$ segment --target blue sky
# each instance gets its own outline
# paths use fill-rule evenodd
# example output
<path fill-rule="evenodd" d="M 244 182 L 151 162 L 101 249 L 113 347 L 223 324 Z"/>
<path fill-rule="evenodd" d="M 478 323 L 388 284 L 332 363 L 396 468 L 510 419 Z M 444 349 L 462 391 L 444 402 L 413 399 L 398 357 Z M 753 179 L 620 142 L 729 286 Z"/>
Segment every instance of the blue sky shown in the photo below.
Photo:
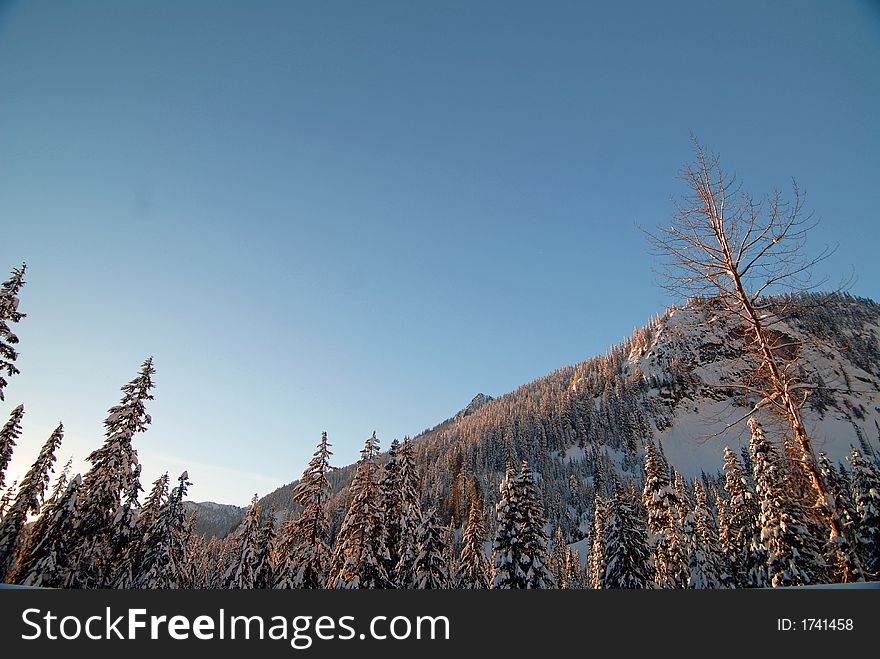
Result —
<path fill-rule="evenodd" d="M 60 417 L 68 430 L 60 458 L 83 458 L 102 441 L 102 418 L 146 355 L 154 355 L 158 373 L 153 427 L 137 441 L 146 481 L 189 468 L 193 497 L 241 504 L 299 476 L 323 429 L 328 431 L 339 464 L 348 464 L 374 428 L 383 444 L 433 425 L 463 407 L 477 391 L 497 396 L 554 369 L 604 351 L 671 302 L 655 285 L 652 259 L 637 225 L 651 227 L 669 218 L 678 169 L 690 156 L 689 134 L 697 134 L 756 192 L 787 185 L 794 175 L 822 223 L 810 238 L 814 248 L 840 243 L 821 271 L 835 283 L 854 269 L 853 293 L 878 298 L 880 142 L 880 11 L 870 2 L 606 3 L 564 2 L 84 2 L 2 2 L 0 12 L 0 267 L 5 273 L 23 260 L 30 265 L 19 327 L 22 374 L 9 385 L 0 418 L 21 401 L 28 411 L 12 472 L 22 473 Z"/>

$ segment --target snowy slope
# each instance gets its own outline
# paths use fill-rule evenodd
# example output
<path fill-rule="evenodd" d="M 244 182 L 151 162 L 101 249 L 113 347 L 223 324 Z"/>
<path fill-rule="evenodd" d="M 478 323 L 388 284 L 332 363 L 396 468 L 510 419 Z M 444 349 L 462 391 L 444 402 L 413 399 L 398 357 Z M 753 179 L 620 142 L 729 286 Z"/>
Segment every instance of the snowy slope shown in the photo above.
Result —
<path fill-rule="evenodd" d="M 468 500 L 463 491 L 474 484 L 484 493 L 490 515 L 506 463 L 527 458 L 539 475 L 549 524 L 562 526 L 567 535 L 580 538 L 597 483 L 612 469 L 640 479 L 645 442 L 659 442 L 671 464 L 689 477 L 718 474 L 725 445 L 737 448 L 747 441 L 744 422 L 725 431 L 725 427 L 743 416 L 757 400 L 741 386 L 755 376 L 756 363 L 747 334 L 709 302 L 699 300 L 670 309 L 605 354 L 558 370 L 495 399 L 479 394 L 464 410 L 416 438 L 414 446 L 425 502 L 439 507 L 443 517 L 460 519 Z M 774 327 L 781 342 L 798 344 L 802 380 L 818 387 L 805 404 L 805 418 L 817 451 L 824 451 L 839 462 L 854 444 L 876 460 L 880 448 L 880 304 L 847 296 L 814 294 L 799 299 L 800 311 Z M 355 469 L 350 465 L 331 474 L 335 512 L 347 505 L 347 487 Z M 265 497 L 263 503 L 280 511 L 290 508 L 291 483 Z M 759 412 L 770 437 L 780 438 L 786 428 L 767 412 Z"/>

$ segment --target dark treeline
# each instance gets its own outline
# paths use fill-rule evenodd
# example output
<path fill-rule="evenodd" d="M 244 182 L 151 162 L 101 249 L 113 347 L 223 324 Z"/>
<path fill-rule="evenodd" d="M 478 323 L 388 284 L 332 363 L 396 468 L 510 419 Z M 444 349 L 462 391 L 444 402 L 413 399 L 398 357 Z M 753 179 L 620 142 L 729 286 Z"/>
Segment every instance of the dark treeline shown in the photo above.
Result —
<path fill-rule="evenodd" d="M 86 474 L 70 475 L 69 465 L 51 480 L 64 428 L 59 424 L 19 483 L 5 483 L 5 474 L 22 429 L 24 406 L 13 407 L 0 435 L 0 576 L 4 582 L 46 587 L 89 588 L 722 588 L 784 586 L 878 578 L 880 571 L 880 473 L 874 456 L 854 447 L 844 464 L 819 454 L 819 461 L 864 572 L 854 575 L 822 524 L 796 451 L 785 438 L 769 440 L 757 419 L 750 419 L 751 442 L 741 455 L 726 449 L 721 472 L 686 481 L 651 438 L 649 425 L 669 411 L 681 388 L 694 385 L 680 354 L 666 354 L 669 377 L 644 376 L 622 367 L 629 354 L 648 348 L 659 319 L 607 355 L 555 373 L 414 440 L 393 441 L 383 454 L 375 433 L 367 439 L 356 466 L 336 471 L 326 432 L 300 480 L 290 488 L 278 514 L 256 496 L 238 527 L 223 539 L 198 535 L 183 504 L 190 482 L 186 471 L 175 480 L 164 474 L 144 492 L 134 439 L 149 427 L 154 369 L 148 358 L 106 417 L 104 443 L 89 455 Z M 10 327 L 25 317 L 18 309 L 24 266 L 0 287 L 0 375 L 16 376 L 17 338 Z M 828 328 L 823 309 L 816 307 L 797 322 Z M 560 454 L 573 445 L 583 452 L 583 461 L 560 460 Z M 868 361 L 874 343 L 866 342 L 853 350 Z M 0 400 L 9 382 L 0 376 Z M 650 388 L 663 393 L 648 401 Z"/>

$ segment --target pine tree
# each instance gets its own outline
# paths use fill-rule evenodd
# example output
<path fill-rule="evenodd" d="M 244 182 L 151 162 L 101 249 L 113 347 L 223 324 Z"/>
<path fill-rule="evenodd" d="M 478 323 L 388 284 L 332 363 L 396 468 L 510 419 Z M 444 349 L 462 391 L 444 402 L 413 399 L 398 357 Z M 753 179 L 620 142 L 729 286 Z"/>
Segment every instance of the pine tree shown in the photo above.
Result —
<path fill-rule="evenodd" d="M 830 578 L 835 582 L 861 581 L 864 577 L 861 572 L 866 567 L 857 565 L 853 558 L 853 552 L 846 543 L 851 536 L 856 545 L 860 544 L 858 538 L 854 536 L 852 531 L 857 527 L 855 507 L 848 485 L 841 476 L 838 470 L 824 452 L 820 452 L 817 461 L 817 467 L 826 485 L 830 509 L 836 510 L 842 525 L 848 533 L 830 537 L 825 547 L 825 561 L 829 566 L 831 571 Z M 859 557 L 859 563 L 865 561 L 857 545 L 855 554 Z"/>
<path fill-rule="evenodd" d="M 156 480 L 142 508 L 137 507 L 137 490 L 140 482 L 134 481 L 138 487 L 128 493 L 118 516 L 125 521 L 120 524 L 122 532 L 117 536 L 122 541 L 118 543 L 123 547 L 121 557 L 115 568 L 114 584 L 117 589 L 132 588 L 143 564 L 147 547 L 144 541 L 156 521 L 168 495 L 169 477 L 167 471 Z"/>
<path fill-rule="evenodd" d="M 261 510 L 256 493 L 243 519 L 232 538 L 229 553 L 229 561 L 224 578 L 225 587 L 232 589 L 252 589 L 256 587 L 259 554 L 262 539 L 261 524 Z"/>
<path fill-rule="evenodd" d="M 208 542 L 201 547 L 196 558 L 194 568 L 194 587 L 201 589 L 209 589 L 217 587 L 217 575 L 224 572 L 219 561 L 220 551 L 220 541 L 213 535 Z"/>
<path fill-rule="evenodd" d="M 857 449 L 853 448 L 850 455 L 852 494 L 854 502 L 856 522 L 856 538 L 867 576 L 875 580 L 880 579 L 880 469 L 866 459 Z"/>
<path fill-rule="evenodd" d="M 55 453 L 60 445 L 63 437 L 63 427 L 60 422 L 42 448 L 36 460 L 23 479 L 13 502 L 0 524 L 0 578 L 7 579 L 15 573 L 20 559 L 19 552 L 24 550 L 25 540 L 24 532 L 28 516 L 39 513 L 45 498 L 45 493 L 49 483 L 55 460 Z"/>
<path fill-rule="evenodd" d="M 5 515 L 15 498 L 18 487 L 18 481 L 14 480 L 0 498 L 0 521 L 1 523 Z"/>
<path fill-rule="evenodd" d="M 566 558 L 565 575 L 564 581 L 566 589 L 582 589 L 588 587 L 584 581 L 584 573 L 581 564 L 580 556 L 577 550 L 573 548 L 567 552 Z"/>
<path fill-rule="evenodd" d="M 77 506 L 82 486 L 82 477 L 78 473 L 70 481 L 61 495 L 54 501 L 47 504 L 31 531 L 28 549 L 19 568 L 19 582 L 28 586 L 52 588 L 66 588 L 72 585 L 74 567 L 70 548 L 75 541 L 75 530 L 77 523 Z"/>
<path fill-rule="evenodd" d="M 111 408 L 105 421 L 105 444 L 86 458 L 93 465 L 84 478 L 79 509 L 78 539 L 74 548 L 76 566 L 75 585 L 82 587 L 100 587 L 112 584 L 115 553 L 122 549 L 118 540 L 120 533 L 119 521 L 125 495 L 139 490 L 138 476 L 140 472 L 136 451 L 131 444 L 136 433 L 145 431 L 152 419 L 146 411 L 145 402 L 153 398 L 150 392 L 153 387 L 152 377 L 155 373 L 151 358 L 145 361 L 137 377 L 122 387 L 123 396 L 119 404 Z"/>
<path fill-rule="evenodd" d="M 263 521 L 261 529 L 260 540 L 257 548 L 254 577 L 254 589 L 268 589 L 273 588 L 276 578 L 276 568 L 273 561 L 272 550 L 275 538 L 275 511 L 270 511 Z"/>
<path fill-rule="evenodd" d="M 605 569 L 600 578 L 601 587 L 607 589 L 645 589 L 652 588 L 654 584 L 651 569 L 651 553 L 648 543 L 648 532 L 646 521 L 637 509 L 638 504 L 634 495 L 625 492 L 614 474 L 612 477 L 614 493 L 607 511 L 603 535 L 604 543 L 603 552 Z"/>
<path fill-rule="evenodd" d="M 664 458 L 657 451 L 652 443 L 646 443 L 645 482 L 641 500 L 647 513 L 647 524 L 652 537 L 651 544 L 653 548 L 656 584 L 660 588 L 685 588 L 688 583 L 686 558 L 682 542 L 680 524 L 679 502 L 669 477 L 669 470 Z"/>
<path fill-rule="evenodd" d="M 721 587 L 717 526 L 708 502 L 708 495 L 702 482 L 694 480 L 694 507 L 692 512 L 688 510 L 685 527 L 685 536 L 688 549 L 689 569 L 689 589 L 716 589 Z"/>
<path fill-rule="evenodd" d="M 162 589 L 185 588 L 191 585 L 188 556 L 188 527 L 183 501 L 189 485 L 188 474 L 185 470 L 178 479 L 178 485 L 172 491 L 146 528 L 146 535 L 143 541 L 142 559 L 133 580 L 133 588 Z M 157 488 L 161 489 L 161 478 L 154 487 L 151 495 L 157 494 Z"/>
<path fill-rule="evenodd" d="M 27 315 L 18 311 L 19 301 L 19 293 L 25 282 L 23 278 L 26 270 L 24 263 L 21 267 L 13 270 L 10 278 L 0 286 L 0 401 L 4 400 L 4 390 L 8 383 L 6 379 L 18 374 L 19 372 L 14 363 L 17 359 L 18 355 L 14 347 L 18 343 L 18 339 L 8 324 L 20 322 Z"/>
<path fill-rule="evenodd" d="M 567 589 L 569 585 L 567 581 L 570 553 L 562 531 L 561 527 L 557 526 L 553 538 L 553 547 L 550 556 L 550 566 L 556 583 L 560 589 Z"/>
<path fill-rule="evenodd" d="M 466 526 L 463 534 L 459 565 L 459 574 L 458 587 L 464 589 L 483 589 L 488 588 L 491 571 L 484 547 L 486 535 L 486 524 L 482 502 L 474 496 L 471 500 Z"/>
<path fill-rule="evenodd" d="M 395 512 L 389 515 L 389 520 L 393 520 L 396 543 L 394 550 L 397 556 L 391 555 L 390 559 L 394 562 L 393 579 L 396 583 L 402 584 L 410 580 L 413 573 L 413 567 L 418 551 L 418 531 L 422 522 L 422 515 L 412 441 L 409 437 L 405 437 L 399 449 L 399 466 L 398 481 L 399 493 L 396 498 Z"/>
<path fill-rule="evenodd" d="M 752 417 L 748 422 L 752 433 L 750 445 L 752 456 L 756 493 L 760 511 L 758 520 L 759 530 L 756 549 L 767 558 L 766 567 L 769 582 L 773 587 L 803 585 L 814 582 L 818 564 L 818 558 L 813 549 L 814 540 L 810 536 L 805 513 L 798 498 L 791 496 L 791 484 L 788 476 L 781 467 L 781 459 L 776 449 L 766 438 L 759 422 Z"/>
<path fill-rule="evenodd" d="M 764 565 L 765 557 L 755 554 L 753 548 L 756 544 L 756 537 L 758 518 L 758 504 L 748 478 L 737 457 L 730 448 L 726 447 L 724 453 L 725 489 L 726 497 L 724 512 L 724 529 L 719 532 L 720 549 L 734 586 L 740 588 L 752 586 L 759 587 L 766 585 Z"/>
<path fill-rule="evenodd" d="M 22 429 L 20 424 L 24 414 L 24 406 L 20 405 L 13 409 L 9 419 L 0 431 L 0 490 L 3 490 L 5 483 L 5 473 L 8 467 L 16 441 L 20 437 Z"/>
<path fill-rule="evenodd" d="M 366 442 L 351 485 L 352 502 L 342 523 L 331 562 L 327 587 L 336 589 L 385 588 L 392 584 L 385 568 L 389 559 L 381 519 L 381 506 L 377 475 L 376 457 L 378 453 L 378 440 L 374 432 Z"/>
<path fill-rule="evenodd" d="M 143 489 L 140 482 L 142 467 L 139 463 L 134 469 L 134 477 L 130 480 L 128 488 L 123 494 L 122 503 L 112 521 L 112 533 L 108 535 L 110 542 L 111 555 L 115 557 L 110 566 L 110 571 L 107 576 L 117 588 L 131 588 L 130 572 L 132 568 L 130 562 L 117 558 L 129 556 L 143 538 L 144 534 L 144 528 L 140 522 L 141 510 L 139 496 Z"/>
<path fill-rule="evenodd" d="M 330 495 L 330 485 L 327 475 L 334 468 L 330 464 L 331 451 L 325 431 L 318 447 L 293 493 L 293 503 L 303 508 L 298 517 L 286 525 L 282 532 L 286 548 L 276 579 L 275 588 L 321 588 L 325 585 L 328 562 L 330 558 L 329 535 L 329 522 L 326 505 Z"/>
<path fill-rule="evenodd" d="M 46 501 L 47 506 L 57 501 L 63 493 L 68 485 L 70 472 L 72 465 L 72 458 L 69 458 L 62 468 L 62 469 L 53 486 L 52 491 L 49 497 Z"/>
<path fill-rule="evenodd" d="M 517 589 L 526 587 L 526 574 L 523 569 L 520 534 L 523 516 L 519 490 L 516 485 L 517 477 L 512 465 L 508 464 L 505 476 L 500 485 L 500 499 L 496 507 L 496 532 L 493 544 L 493 568 L 491 589 Z"/>
<path fill-rule="evenodd" d="M 442 558 L 444 562 L 448 576 L 448 583 L 447 587 L 453 588 L 459 579 L 459 563 L 460 547 L 457 538 L 459 529 L 456 525 L 456 519 L 454 515 L 450 519 L 449 523 L 443 527 L 443 533 L 441 539 L 443 550 Z"/>
<path fill-rule="evenodd" d="M 395 438 L 390 444 L 387 461 L 382 469 L 379 483 L 382 523 L 385 530 L 389 559 L 386 569 L 389 575 L 394 575 L 401 552 L 401 528 L 405 522 L 402 518 L 403 512 L 400 454 L 400 443 Z"/>
<path fill-rule="evenodd" d="M 427 512 L 418 530 L 418 551 L 413 567 L 413 577 L 411 582 L 404 586 L 416 589 L 437 589 L 448 588 L 450 584 L 449 574 L 444 556 L 445 547 L 443 542 L 444 528 L 438 522 L 436 512 L 432 509 Z"/>
<path fill-rule="evenodd" d="M 604 555 L 605 547 L 604 529 L 606 522 L 605 510 L 606 506 L 600 495 L 596 494 L 595 498 L 592 531 L 590 538 L 590 554 L 588 558 L 589 581 L 593 589 L 604 589 L 606 564 Z"/>
<path fill-rule="evenodd" d="M 522 525 L 519 535 L 522 568 L 526 576 L 526 588 L 537 589 L 552 588 L 556 586 L 554 578 L 549 566 L 550 561 L 547 547 L 548 541 L 544 527 L 545 523 L 544 512 L 528 462 L 524 460 L 521 464 L 521 468 L 515 485 L 519 490 L 522 509 Z"/>

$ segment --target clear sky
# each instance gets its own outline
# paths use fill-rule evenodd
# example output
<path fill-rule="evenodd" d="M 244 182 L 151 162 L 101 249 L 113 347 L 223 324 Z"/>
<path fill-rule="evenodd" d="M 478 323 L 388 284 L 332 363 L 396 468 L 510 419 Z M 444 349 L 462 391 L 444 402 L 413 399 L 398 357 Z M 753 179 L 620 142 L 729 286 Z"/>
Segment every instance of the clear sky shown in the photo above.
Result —
<path fill-rule="evenodd" d="M 496 396 L 563 365 L 603 352 L 670 302 L 655 285 L 652 260 L 637 225 L 653 226 L 669 218 L 677 170 L 690 156 L 690 132 L 707 142 L 754 192 L 788 184 L 795 175 L 823 224 L 811 236 L 814 248 L 838 241 L 839 251 L 821 267 L 834 284 L 854 269 L 853 294 L 880 298 L 880 216 L 880 11 L 870 2 L 423 2 L 34 1 L 0 3 L 0 269 L 3 275 L 24 260 L 30 266 L 21 307 L 29 316 L 19 327 L 22 373 L 8 387 L 0 418 L 22 401 L 28 410 L 12 473 L 23 473 L 59 418 L 68 428 L 59 463 L 71 455 L 81 460 L 102 441 L 102 420 L 146 355 L 153 355 L 158 372 L 153 428 L 136 440 L 147 485 L 162 471 L 190 470 L 193 498 L 241 504 L 299 476 L 323 429 L 328 431 L 339 464 L 349 464 L 374 428 L 383 442 L 420 431 L 455 413 L 480 391 Z"/>

